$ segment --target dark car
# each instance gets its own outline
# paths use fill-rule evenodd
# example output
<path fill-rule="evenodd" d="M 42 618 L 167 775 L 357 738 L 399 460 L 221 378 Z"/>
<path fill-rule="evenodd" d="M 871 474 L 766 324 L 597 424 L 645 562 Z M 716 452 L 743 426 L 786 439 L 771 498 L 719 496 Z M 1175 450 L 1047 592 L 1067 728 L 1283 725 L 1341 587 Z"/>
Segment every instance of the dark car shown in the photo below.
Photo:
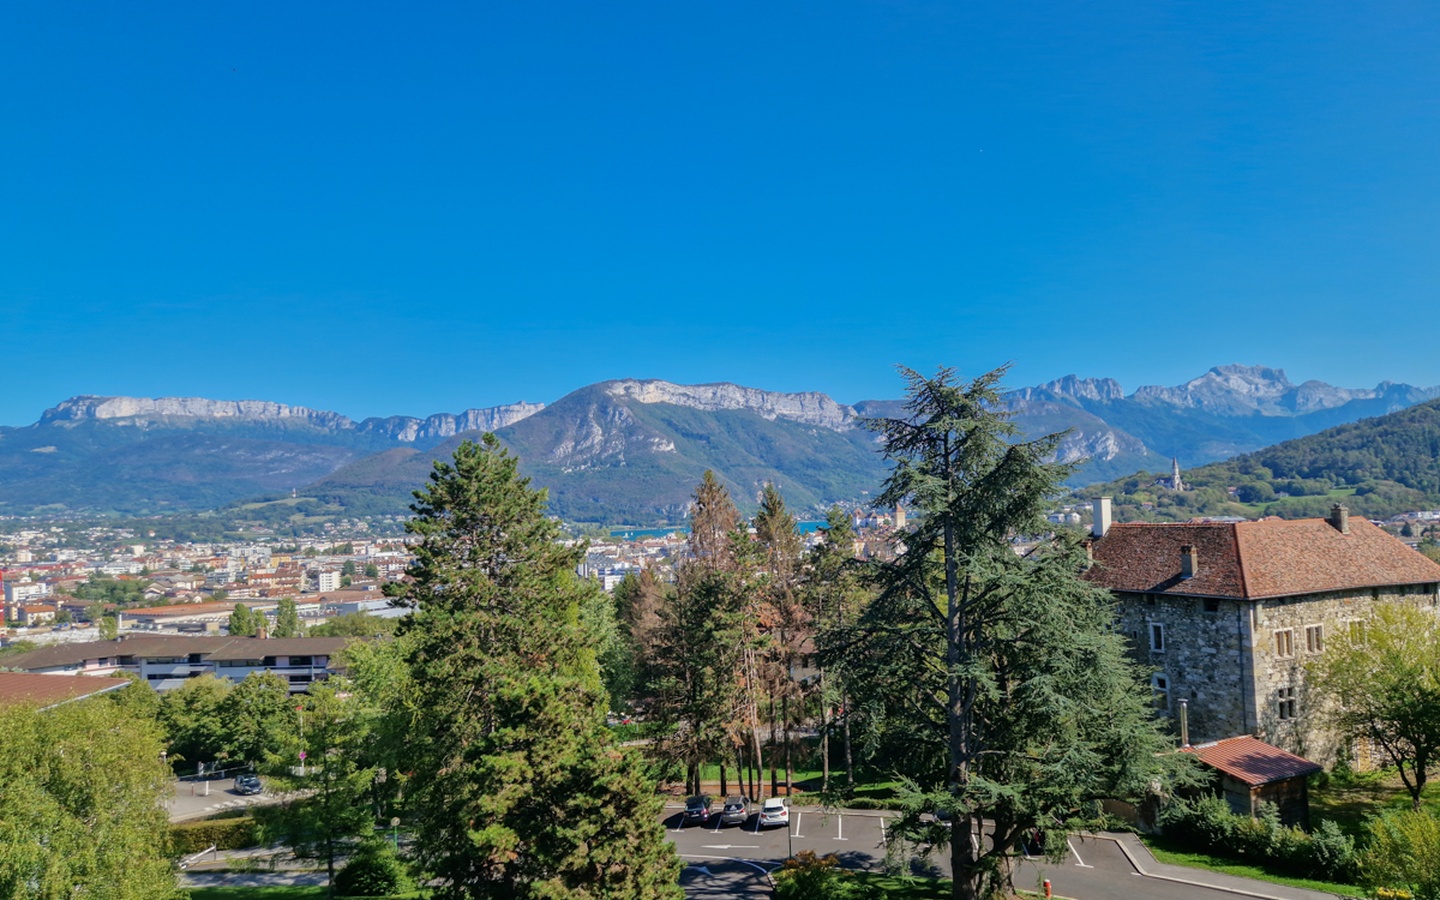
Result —
<path fill-rule="evenodd" d="M 749 800 L 743 796 L 732 796 L 726 798 L 721 815 L 721 824 L 742 824 L 749 818 Z"/>
<path fill-rule="evenodd" d="M 704 824 L 708 821 L 711 813 L 712 800 L 709 796 L 699 795 L 687 798 L 683 815 L 682 824 L 689 824 L 693 822 Z"/>
<path fill-rule="evenodd" d="M 234 785 L 234 789 L 237 793 L 247 795 L 256 795 L 262 793 L 263 787 L 261 780 L 256 774 L 241 774 L 235 778 Z"/>

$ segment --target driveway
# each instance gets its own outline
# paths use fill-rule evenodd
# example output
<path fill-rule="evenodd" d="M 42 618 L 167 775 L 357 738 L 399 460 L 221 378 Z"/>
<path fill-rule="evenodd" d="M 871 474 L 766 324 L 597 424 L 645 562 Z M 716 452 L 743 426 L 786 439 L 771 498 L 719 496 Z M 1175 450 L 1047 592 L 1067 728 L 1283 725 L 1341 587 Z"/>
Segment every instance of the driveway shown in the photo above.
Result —
<path fill-rule="evenodd" d="M 754 815 L 744 826 L 681 826 L 679 805 L 666 809 L 665 826 L 687 867 L 683 879 L 687 897 L 770 897 L 768 875 L 793 853 L 811 849 L 820 855 L 835 854 L 846 868 L 878 871 L 885 867 L 887 824 L 896 814 L 876 811 L 828 810 L 816 807 L 793 807 L 791 827 L 756 831 Z M 1079 900 L 1109 900 L 1120 896 L 1132 900 L 1214 900 L 1243 897 L 1253 900 L 1327 900 L 1334 895 L 1158 863 L 1137 837 L 1123 835 L 1075 835 L 1068 838 L 1065 858 L 1060 864 L 1041 859 L 1022 859 L 1015 878 L 1017 888 L 1039 890 L 1043 880 L 1049 879 L 1054 894 Z M 915 854 L 898 862 L 915 873 L 949 877 L 948 861 L 943 850 L 929 855 Z"/>

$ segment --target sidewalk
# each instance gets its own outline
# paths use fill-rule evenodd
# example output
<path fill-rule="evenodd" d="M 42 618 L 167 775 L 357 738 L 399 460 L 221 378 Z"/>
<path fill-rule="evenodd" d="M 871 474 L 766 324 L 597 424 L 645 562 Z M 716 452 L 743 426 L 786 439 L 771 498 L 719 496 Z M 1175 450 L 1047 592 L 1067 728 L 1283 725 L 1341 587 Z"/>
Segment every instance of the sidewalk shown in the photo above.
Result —
<path fill-rule="evenodd" d="M 1137 872 L 1143 876 L 1185 885 L 1217 889 L 1237 896 L 1269 900 L 1334 900 L 1336 894 L 1298 888 L 1194 868 L 1160 863 L 1137 836 L 1129 833 L 1086 833 L 1088 839 L 1115 841 Z"/>

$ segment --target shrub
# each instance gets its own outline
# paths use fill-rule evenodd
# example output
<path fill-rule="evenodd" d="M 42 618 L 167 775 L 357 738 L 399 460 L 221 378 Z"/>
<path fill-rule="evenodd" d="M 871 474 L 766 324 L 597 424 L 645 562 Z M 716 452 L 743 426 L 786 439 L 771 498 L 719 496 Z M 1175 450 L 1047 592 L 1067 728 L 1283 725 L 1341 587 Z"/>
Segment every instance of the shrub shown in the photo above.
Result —
<path fill-rule="evenodd" d="M 838 858 L 832 854 L 820 858 L 814 851 L 802 851 L 793 858 L 786 860 L 780 871 L 775 874 L 775 900 L 869 900 L 874 894 L 865 886 L 854 881 L 853 875 L 840 868 Z"/>
<path fill-rule="evenodd" d="M 204 851 L 213 845 L 220 850 L 240 849 L 255 846 L 260 842 L 256 823 L 251 817 L 200 821 L 172 825 L 170 831 L 172 851 L 176 856 L 186 856 Z"/>
<path fill-rule="evenodd" d="M 1367 848 L 1359 860 L 1359 868 L 1366 882 L 1373 887 L 1391 890 L 1391 896 L 1399 896 L 1395 889 L 1408 893 L 1417 900 L 1440 900 L 1440 821 L 1427 811 L 1391 810 L 1369 820 L 1366 825 L 1369 836 Z"/>
<path fill-rule="evenodd" d="M 364 842 L 336 877 L 335 886 L 338 893 L 347 896 L 387 896 L 410 890 L 412 886 L 403 866 L 388 843 L 381 839 Z"/>
<path fill-rule="evenodd" d="M 1312 836 L 1297 828 L 1283 825 L 1273 804 L 1262 804 L 1256 818 L 1234 814 L 1225 799 L 1211 796 L 1190 800 L 1176 799 L 1161 810 L 1160 824 L 1166 836 L 1214 855 L 1258 863 L 1301 876 L 1351 884 L 1356 876 L 1357 858 L 1353 839 L 1343 834 L 1334 822 L 1325 821 Z"/>

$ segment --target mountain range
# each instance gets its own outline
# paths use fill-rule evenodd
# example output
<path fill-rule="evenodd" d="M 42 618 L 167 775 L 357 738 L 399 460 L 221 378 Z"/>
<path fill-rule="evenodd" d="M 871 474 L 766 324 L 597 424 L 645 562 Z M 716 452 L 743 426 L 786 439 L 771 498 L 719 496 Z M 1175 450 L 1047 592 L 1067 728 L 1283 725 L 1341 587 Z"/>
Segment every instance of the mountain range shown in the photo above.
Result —
<path fill-rule="evenodd" d="M 355 421 L 337 413 L 263 401 L 81 396 L 61 402 L 28 427 L 0 427 L 0 514 L 157 513 L 211 509 L 238 503 L 273 515 L 300 516 L 309 507 L 365 514 L 402 513 L 436 457 L 444 458 L 463 437 L 491 430 L 520 457 L 522 470 L 550 491 L 552 512 L 572 521 L 646 523 L 678 521 L 702 472 L 713 468 L 743 508 L 752 508 L 764 482 L 775 482 L 798 511 L 818 511 L 834 502 L 863 501 L 885 475 L 875 436 L 863 427 L 864 418 L 902 414 L 899 400 L 869 400 L 846 406 L 819 392 L 779 393 L 727 384 L 680 385 L 658 380 L 620 379 L 583 387 L 549 404 L 522 403 L 419 418 L 400 416 Z M 1185 468 L 1230 457 L 1361 418 L 1391 412 L 1440 396 L 1440 390 L 1386 382 L 1372 389 L 1345 389 L 1313 381 L 1293 385 L 1278 368 L 1222 365 L 1176 387 L 1144 386 L 1128 396 L 1114 379 L 1069 377 L 1007 393 L 1004 404 L 1026 436 L 1070 430 L 1058 451 L 1062 460 L 1081 463 L 1071 484 L 1103 481 L 1141 470 L 1167 469 L 1173 455 Z"/>

